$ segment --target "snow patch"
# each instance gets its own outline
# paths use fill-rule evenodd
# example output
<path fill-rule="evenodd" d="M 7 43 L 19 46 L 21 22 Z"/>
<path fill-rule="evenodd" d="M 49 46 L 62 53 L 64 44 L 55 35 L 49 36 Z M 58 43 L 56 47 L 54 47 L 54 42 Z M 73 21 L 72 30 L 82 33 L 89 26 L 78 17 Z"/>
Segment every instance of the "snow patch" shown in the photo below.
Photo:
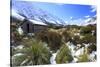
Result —
<path fill-rule="evenodd" d="M 22 53 L 18 53 L 16 54 L 12 57 L 24 55 Z"/>
<path fill-rule="evenodd" d="M 21 27 L 20 28 L 19 26 L 18 31 L 21 36 L 23 33 L 23 31 Z"/>
<path fill-rule="evenodd" d="M 72 63 L 76 63 L 78 60 L 78 58 L 74 57 L 73 56 L 73 60 Z"/>
<path fill-rule="evenodd" d="M 43 21 L 38 21 L 29 19 L 29 21 L 33 23 L 34 24 L 44 25 L 48 25 L 42 22 Z"/>
<path fill-rule="evenodd" d="M 50 59 L 51 64 L 56 64 L 55 58 L 56 58 L 57 53 L 53 53 Z"/>
<path fill-rule="evenodd" d="M 79 56 L 83 54 L 84 54 L 84 47 L 83 47 L 79 49 L 75 52 L 75 56 Z"/>
<path fill-rule="evenodd" d="M 90 61 L 97 61 L 95 60 L 96 56 L 96 52 L 94 50 L 89 56 Z"/>
<path fill-rule="evenodd" d="M 24 46 L 22 45 L 20 45 L 14 48 L 15 50 L 18 49 L 23 49 Z"/>

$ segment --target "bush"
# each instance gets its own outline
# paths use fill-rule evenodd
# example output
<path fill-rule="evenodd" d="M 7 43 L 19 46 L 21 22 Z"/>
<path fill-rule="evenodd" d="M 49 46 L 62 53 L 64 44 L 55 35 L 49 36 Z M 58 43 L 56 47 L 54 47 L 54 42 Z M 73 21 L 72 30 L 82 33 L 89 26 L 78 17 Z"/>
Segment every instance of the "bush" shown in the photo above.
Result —
<path fill-rule="evenodd" d="M 60 64 L 61 63 L 70 63 L 73 59 L 73 58 L 69 49 L 68 46 L 64 45 L 63 44 L 59 51 L 56 57 L 56 63 Z"/>
<path fill-rule="evenodd" d="M 91 33 L 92 29 L 92 27 L 90 26 L 85 26 L 87 27 L 82 27 L 80 30 L 81 35 L 82 34 L 86 34 Z"/>
<path fill-rule="evenodd" d="M 21 41 L 23 38 L 24 37 L 17 32 L 19 31 L 14 31 L 16 32 L 12 32 L 11 35 L 11 45 L 18 46 L 16 45 L 20 45 Z M 12 41 L 13 41 L 13 42 L 12 43 Z"/>
<path fill-rule="evenodd" d="M 61 47 L 62 43 L 62 36 L 58 33 L 53 31 L 49 31 L 47 34 L 48 42 L 48 46 L 49 46 L 51 50 L 56 51 Z"/>
<path fill-rule="evenodd" d="M 35 38 L 43 42 L 47 42 L 48 44 L 47 35 L 48 30 L 47 29 L 45 30 L 41 30 L 40 32 L 36 33 L 35 34 Z"/>
<path fill-rule="evenodd" d="M 66 32 L 68 31 L 66 30 L 62 32 L 62 36 L 64 37 L 64 41 L 67 42 L 71 40 L 71 38 L 70 33 Z"/>
<path fill-rule="evenodd" d="M 79 56 L 78 61 L 79 62 L 89 62 L 88 54 L 84 53 L 84 54 Z"/>
<path fill-rule="evenodd" d="M 37 34 L 36 37 L 38 40 L 41 40 L 47 43 L 51 50 L 55 52 L 59 49 L 62 43 L 62 37 L 59 33 L 54 30 L 54 31 L 49 30 L 45 32 L 43 31 Z"/>
<path fill-rule="evenodd" d="M 71 42 L 75 45 L 80 44 L 82 44 L 82 42 L 80 38 L 80 36 L 76 35 L 74 36 L 73 37 L 73 38 Z"/>
<path fill-rule="evenodd" d="M 13 65 L 19 66 L 20 65 L 37 65 L 46 64 L 50 64 L 50 60 L 49 62 L 51 55 L 51 54 L 49 50 L 50 49 L 47 49 L 44 45 L 44 43 L 34 40 L 30 40 L 30 41 L 27 42 L 27 41 L 24 43 L 31 46 L 27 46 L 26 48 L 26 46 L 22 49 L 16 51 L 16 54 L 20 53 L 24 55 L 17 56 L 12 59 L 14 61 Z M 23 56 L 23 58 L 20 57 Z M 20 58 L 18 59 L 15 58 Z M 28 61 L 25 61 L 26 60 Z"/>
<path fill-rule="evenodd" d="M 88 43 L 92 43 L 95 44 L 96 42 L 96 37 L 91 35 L 92 34 L 85 34 L 83 38 L 82 37 L 82 42 L 88 44 Z"/>
<path fill-rule="evenodd" d="M 12 26 L 11 24 L 11 32 L 15 32 L 17 29 L 17 27 L 16 26 Z"/>
<path fill-rule="evenodd" d="M 92 53 L 92 51 L 96 51 L 96 45 L 94 44 L 90 45 L 89 44 L 88 49 L 89 53 Z"/>

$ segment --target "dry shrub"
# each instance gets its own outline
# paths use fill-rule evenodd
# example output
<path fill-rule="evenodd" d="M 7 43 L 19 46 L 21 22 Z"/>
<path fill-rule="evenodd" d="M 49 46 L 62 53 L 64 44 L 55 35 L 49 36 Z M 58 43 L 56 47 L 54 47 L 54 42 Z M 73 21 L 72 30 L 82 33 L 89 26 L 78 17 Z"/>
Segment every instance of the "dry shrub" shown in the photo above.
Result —
<path fill-rule="evenodd" d="M 46 42 L 52 51 L 57 51 L 57 49 L 59 49 L 62 43 L 62 36 L 56 31 L 52 29 L 53 30 L 45 30 L 40 32 L 36 34 L 36 39 L 41 40 L 44 42 Z"/>
<path fill-rule="evenodd" d="M 67 29 L 63 31 L 62 34 L 64 41 L 67 42 L 71 40 L 71 35 L 70 34 L 67 30 Z"/>

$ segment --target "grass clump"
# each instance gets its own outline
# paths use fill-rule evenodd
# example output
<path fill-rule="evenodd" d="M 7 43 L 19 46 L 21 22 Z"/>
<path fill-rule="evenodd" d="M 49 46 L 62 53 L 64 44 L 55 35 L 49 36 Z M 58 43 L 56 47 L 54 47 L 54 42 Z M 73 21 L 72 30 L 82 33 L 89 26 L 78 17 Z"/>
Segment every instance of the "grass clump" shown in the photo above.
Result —
<path fill-rule="evenodd" d="M 87 53 L 83 53 L 85 54 L 79 56 L 78 61 L 79 62 L 89 62 L 88 54 Z"/>
<path fill-rule="evenodd" d="M 24 48 L 17 51 L 16 50 L 17 53 L 16 54 L 20 53 L 23 55 L 15 56 L 12 60 L 15 62 L 12 64 L 18 66 L 23 65 L 37 65 L 50 64 L 50 60 L 49 62 L 51 55 L 51 54 L 48 48 L 47 50 L 47 47 L 45 47 L 43 42 L 41 42 L 34 40 L 29 40 L 31 41 L 27 41 L 24 43 L 31 46 L 24 47 Z M 22 57 L 23 57 L 23 58 L 22 59 Z"/>
<path fill-rule="evenodd" d="M 60 64 L 63 63 L 70 63 L 73 59 L 73 58 L 69 49 L 68 46 L 64 45 L 63 44 L 59 51 L 56 57 L 56 63 Z"/>

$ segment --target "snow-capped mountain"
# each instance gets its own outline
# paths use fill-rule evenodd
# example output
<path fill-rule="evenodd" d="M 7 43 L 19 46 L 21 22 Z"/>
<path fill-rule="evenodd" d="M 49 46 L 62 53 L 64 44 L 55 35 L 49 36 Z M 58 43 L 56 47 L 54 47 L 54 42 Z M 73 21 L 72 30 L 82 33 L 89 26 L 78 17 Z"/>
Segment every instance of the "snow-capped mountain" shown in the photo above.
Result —
<path fill-rule="evenodd" d="M 96 16 L 90 17 L 91 16 L 87 16 L 84 20 L 84 18 L 72 19 L 72 16 L 70 21 L 69 19 L 67 22 L 62 20 L 62 19 L 59 18 L 55 16 L 40 8 L 36 6 L 29 2 L 15 1 L 13 0 L 12 3 L 12 15 L 16 17 L 17 18 L 21 19 L 25 18 L 38 21 L 41 22 L 45 23 L 43 24 L 52 25 L 60 26 L 64 25 L 62 26 L 71 25 L 85 26 L 91 24 L 96 24 Z"/>
<path fill-rule="evenodd" d="M 85 20 L 85 23 L 86 21 L 85 25 L 94 24 L 98 23 L 97 22 L 96 17 L 92 17 Z"/>
<path fill-rule="evenodd" d="M 94 16 L 84 17 L 82 18 L 72 19 L 72 16 L 71 19 L 70 19 L 64 22 L 66 22 L 66 25 L 73 25 L 82 26 L 86 26 L 92 24 L 96 24 L 97 22 L 97 20 L 96 15 Z"/>
<path fill-rule="evenodd" d="M 42 9 L 32 5 L 31 3 L 27 2 L 16 1 L 12 1 L 12 15 L 15 14 L 13 15 L 17 17 L 15 18 L 22 18 L 20 19 L 25 18 L 33 20 L 40 21 L 41 21 L 46 24 L 53 24 L 58 26 L 59 25 L 63 25 L 66 23 L 64 21 L 55 16 L 51 14 L 46 11 L 45 11 Z M 14 11 L 15 9 L 15 13 Z"/>

